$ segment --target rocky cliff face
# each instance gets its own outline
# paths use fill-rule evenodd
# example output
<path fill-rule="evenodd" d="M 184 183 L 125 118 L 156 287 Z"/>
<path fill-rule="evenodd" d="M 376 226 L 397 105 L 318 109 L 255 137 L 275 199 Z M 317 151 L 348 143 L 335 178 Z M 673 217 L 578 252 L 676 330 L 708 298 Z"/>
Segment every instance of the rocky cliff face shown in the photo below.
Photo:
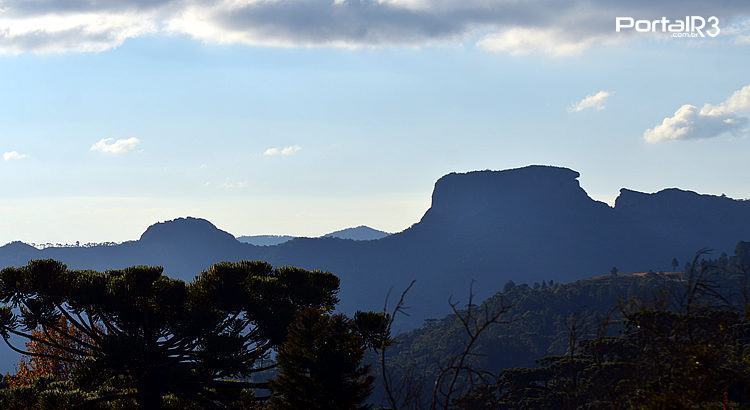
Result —
<path fill-rule="evenodd" d="M 465 173 L 454 173 L 444 176 L 437 181 L 433 193 L 431 210 L 436 212 L 453 213 L 459 213 L 469 208 L 480 208 L 493 207 L 505 203 L 537 201 L 549 198 L 569 200 L 574 201 L 589 198 L 581 188 L 577 180 L 580 175 L 578 172 L 565 168 L 546 166 L 530 166 L 522 168 L 500 171 L 477 171 Z"/>
<path fill-rule="evenodd" d="M 623 189 L 616 201 L 615 210 L 618 215 L 658 238 L 664 243 L 668 243 L 677 248 L 693 249 L 708 248 L 713 250 L 730 252 L 739 239 L 747 239 L 750 232 L 750 201 L 737 200 L 721 196 L 708 195 L 672 188 L 649 194 Z"/>
<path fill-rule="evenodd" d="M 432 198 L 432 205 L 418 225 L 431 225 L 462 229 L 462 224 L 471 229 L 499 225 L 513 225 L 519 223 L 562 222 L 558 218 L 598 218 L 609 210 L 606 204 L 592 200 L 580 186 L 578 181 L 579 173 L 570 169 L 545 166 L 531 166 L 507 171 L 483 171 L 446 175 L 437 181 Z"/>

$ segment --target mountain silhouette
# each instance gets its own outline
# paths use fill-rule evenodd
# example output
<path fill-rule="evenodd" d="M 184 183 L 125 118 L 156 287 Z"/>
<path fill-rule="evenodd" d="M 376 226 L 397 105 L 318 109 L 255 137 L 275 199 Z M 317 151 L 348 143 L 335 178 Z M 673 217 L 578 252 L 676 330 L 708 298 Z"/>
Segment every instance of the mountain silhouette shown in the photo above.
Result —
<path fill-rule="evenodd" d="M 217 228 L 215 225 L 204 219 L 189 217 L 184 218 L 179 218 L 171 221 L 158 223 L 150 226 L 141 236 L 139 241 L 145 243 L 166 243 L 175 245 L 195 243 L 220 244 L 225 245 L 236 242 L 234 236 Z"/>
<path fill-rule="evenodd" d="M 241 236 L 237 237 L 238 241 L 258 246 L 273 246 L 278 245 L 282 243 L 287 242 L 295 238 L 294 236 L 286 235 L 249 235 L 245 236 Z"/>
<path fill-rule="evenodd" d="M 275 246 L 256 246 L 241 242 L 204 219 L 183 218 L 150 226 L 140 239 L 118 245 L 83 248 L 49 248 L 40 250 L 16 243 L 0 247 L 0 266 L 20 265 L 31 259 L 52 258 L 60 260 L 75 268 L 109 269 L 139 264 L 160 265 L 172 276 L 188 279 L 215 262 L 224 260 L 263 259 L 275 265 L 293 265 L 334 272 L 342 279 L 339 309 L 348 313 L 360 308 L 381 310 L 388 291 L 399 292 L 413 279 L 418 281 L 409 297 L 410 315 L 404 326 L 420 325 L 423 319 L 441 316 L 448 310 L 448 299 L 465 297 L 473 280 L 477 299 L 489 296 L 501 288 L 507 281 L 530 282 L 541 280 L 569 281 L 607 272 L 615 265 L 623 272 L 671 269 L 672 257 L 683 263 L 702 248 L 731 252 L 738 241 L 750 239 L 750 202 L 674 189 L 669 189 L 651 194 L 622 190 L 614 207 L 590 198 L 580 186 L 577 172 L 570 169 L 546 166 L 531 166 L 504 171 L 479 171 L 446 175 L 436 182 L 430 208 L 419 221 L 407 229 L 378 240 L 356 241 L 329 237 L 293 239 Z"/>
<path fill-rule="evenodd" d="M 322 237 L 327 237 L 344 239 L 357 240 L 357 241 L 381 239 L 391 234 L 386 232 L 377 230 L 364 225 L 340 230 L 323 235 Z M 298 237 L 286 235 L 252 235 L 250 236 L 241 236 L 237 237 L 238 241 L 258 246 L 275 246 L 289 241 Z"/>
<path fill-rule="evenodd" d="M 323 236 L 325 237 L 329 237 L 359 241 L 377 240 L 389 236 L 390 233 L 374 229 L 367 226 L 362 225 L 356 227 L 335 231 Z"/>

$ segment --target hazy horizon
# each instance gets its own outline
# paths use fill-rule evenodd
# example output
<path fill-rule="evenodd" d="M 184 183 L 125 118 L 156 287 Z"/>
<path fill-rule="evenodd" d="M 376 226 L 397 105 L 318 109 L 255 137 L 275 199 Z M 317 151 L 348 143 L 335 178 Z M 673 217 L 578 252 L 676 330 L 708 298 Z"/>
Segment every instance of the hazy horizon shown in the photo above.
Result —
<path fill-rule="evenodd" d="M 112 236 L 108 237 L 104 236 L 93 239 L 82 239 L 76 235 L 74 230 L 66 240 L 13 239 L 4 241 L 0 240 L 0 245 L 15 241 L 38 244 L 57 243 L 62 244 L 115 242 L 119 243 L 132 240 L 137 240 L 144 231 L 151 225 L 180 218 L 190 217 L 208 220 L 218 228 L 231 234 L 235 237 L 261 235 L 307 237 L 319 237 L 335 231 L 364 225 L 376 229 L 392 233 L 400 232 L 418 222 L 430 206 L 432 191 L 424 195 L 423 209 L 416 206 L 411 209 L 403 208 L 404 214 L 401 219 L 405 220 L 410 215 L 416 215 L 411 219 L 390 229 L 375 224 L 357 222 L 359 217 L 369 220 L 373 220 L 372 215 L 383 217 L 374 210 L 364 211 L 369 208 L 362 208 L 350 209 L 351 213 L 346 215 L 344 219 L 352 222 L 336 226 L 326 227 L 325 223 L 337 224 L 337 220 L 325 221 L 314 226 L 318 227 L 317 231 L 294 232 L 284 231 L 274 232 L 271 224 L 271 231 L 261 231 L 247 232 L 235 229 L 231 224 L 226 226 L 216 222 L 226 220 L 222 214 L 215 214 L 215 219 L 204 215 L 187 213 L 163 216 L 156 216 L 156 220 L 146 221 L 142 227 L 132 227 L 133 236 L 116 238 Z M 641 192 L 654 193 L 665 189 L 674 188 L 696 192 L 700 194 L 720 196 L 727 193 L 707 192 L 698 191 L 680 186 L 667 186 L 651 191 L 642 191 L 626 186 L 617 189 L 629 189 Z M 590 193 L 585 186 L 585 175 L 581 175 L 578 179 L 582 187 L 592 199 L 605 203 L 613 208 L 617 196 L 606 198 L 598 197 Z M 749 199 L 746 197 L 735 197 L 727 195 L 731 198 L 739 200 Z M 109 227 L 103 227 L 102 234 L 107 235 Z M 273 209 L 268 209 L 269 214 L 279 214 Z M 58 221 L 61 226 L 66 226 L 66 221 Z M 360 203 L 355 203 L 355 206 L 367 205 Z M 293 231 L 295 226 L 288 228 Z M 395 215 L 388 215 L 391 219 Z M 304 206 L 309 207 L 309 203 Z"/>

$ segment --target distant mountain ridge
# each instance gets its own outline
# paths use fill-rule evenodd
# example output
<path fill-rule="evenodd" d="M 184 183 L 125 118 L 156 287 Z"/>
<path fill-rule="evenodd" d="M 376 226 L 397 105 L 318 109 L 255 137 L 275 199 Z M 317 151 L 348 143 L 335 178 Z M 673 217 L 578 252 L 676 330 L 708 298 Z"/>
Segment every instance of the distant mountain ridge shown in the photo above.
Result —
<path fill-rule="evenodd" d="M 360 226 L 339 230 L 322 236 L 324 237 L 328 237 L 361 241 L 376 240 L 384 238 L 390 235 L 390 233 L 374 229 L 363 225 Z"/>
<path fill-rule="evenodd" d="M 219 229 L 210 222 L 204 219 L 191 217 L 185 217 L 176 219 L 169 221 L 156 223 L 148 227 L 146 231 L 140 237 L 139 242 L 154 242 L 158 243 L 167 241 L 173 243 L 193 242 L 208 243 L 234 243 L 236 240 L 232 234 Z"/>
<path fill-rule="evenodd" d="M 356 227 L 343 229 L 323 235 L 322 237 L 327 237 L 360 241 L 373 240 L 381 239 L 391 234 L 390 233 L 374 229 L 367 226 L 362 225 Z M 275 246 L 289 241 L 298 237 L 287 235 L 253 235 L 249 236 L 240 236 L 236 238 L 241 242 L 259 246 Z"/>
<path fill-rule="evenodd" d="M 520 169 L 447 174 L 436 182 L 431 207 L 419 221 L 404 231 L 376 240 L 358 241 L 327 237 L 295 239 L 275 246 L 259 246 L 243 243 L 203 219 L 187 218 L 157 224 L 149 228 L 139 240 L 107 247 L 34 249 L 16 244 L 0 247 L 0 266 L 19 265 L 30 259 L 56 258 L 75 268 L 107 269 L 139 264 L 162 265 L 170 275 L 188 279 L 215 262 L 224 260 L 261 259 L 276 265 L 295 265 L 334 272 L 342 278 L 340 309 L 349 312 L 358 309 L 381 309 L 389 289 L 401 290 L 414 278 L 418 281 L 411 295 L 410 326 L 419 325 L 423 319 L 439 316 L 446 312 L 448 297 L 464 295 L 471 281 L 476 280 L 477 298 L 493 295 L 508 280 L 523 282 L 542 280 L 568 281 L 607 272 L 615 265 L 622 271 L 640 271 L 669 269 L 673 256 L 684 262 L 700 248 L 712 248 L 717 253 L 732 250 L 739 240 L 750 240 L 750 202 L 674 189 L 647 194 L 623 189 L 614 207 L 590 198 L 578 182 L 579 173 L 562 167 L 531 166 Z"/>
<path fill-rule="evenodd" d="M 296 238 L 295 236 L 285 235 L 249 235 L 245 236 L 240 236 L 236 239 L 241 242 L 246 243 L 257 246 L 273 246 L 281 244 L 289 241 Z"/>

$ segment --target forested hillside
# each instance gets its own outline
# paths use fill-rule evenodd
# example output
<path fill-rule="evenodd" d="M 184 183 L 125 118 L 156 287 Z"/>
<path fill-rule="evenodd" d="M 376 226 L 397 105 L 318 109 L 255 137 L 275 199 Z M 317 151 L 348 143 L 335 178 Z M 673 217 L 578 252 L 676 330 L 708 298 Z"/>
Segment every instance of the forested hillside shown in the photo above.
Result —
<path fill-rule="evenodd" d="M 466 306 L 467 297 L 453 304 L 462 307 L 443 319 L 429 321 L 421 328 L 397 337 L 386 355 L 388 374 L 392 384 L 410 386 L 411 394 L 402 394 L 399 398 L 410 405 L 429 403 L 439 380 L 453 374 L 451 368 L 462 354 L 468 353 L 460 371 L 460 383 L 466 383 L 470 373 L 476 372 L 473 389 L 463 385 L 458 389 L 466 398 L 475 395 L 487 401 L 487 408 L 508 407 L 548 406 L 567 397 L 572 408 L 583 403 L 574 402 L 599 400 L 590 390 L 580 397 L 558 395 L 532 386 L 544 386 L 546 382 L 560 382 L 559 377 L 570 377 L 575 366 L 560 374 L 561 360 L 571 353 L 592 354 L 590 340 L 606 338 L 614 343 L 620 343 L 637 320 L 643 320 L 644 313 L 668 316 L 672 320 L 686 314 L 687 305 L 692 304 L 693 312 L 701 312 L 703 320 L 745 320 L 750 292 L 747 281 L 750 270 L 750 242 L 739 242 L 733 256 L 703 254 L 673 272 L 655 272 L 621 273 L 615 268 L 608 274 L 564 284 L 548 281 L 525 284 L 507 283 L 503 291 L 477 305 Z M 666 353 L 658 359 L 669 362 L 687 360 L 685 351 L 673 356 Z M 707 328 L 703 338 L 718 338 L 717 331 Z M 501 314 L 498 320 L 489 323 L 487 312 Z M 473 340 L 477 329 L 488 323 L 487 327 Z M 738 315 L 736 319 L 730 319 L 722 312 Z M 699 320 L 690 315 L 689 319 L 698 324 Z M 526 386 L 523 394 L 519 386 Z M 386 401 L 381 395 L 377 400 Z"/>

